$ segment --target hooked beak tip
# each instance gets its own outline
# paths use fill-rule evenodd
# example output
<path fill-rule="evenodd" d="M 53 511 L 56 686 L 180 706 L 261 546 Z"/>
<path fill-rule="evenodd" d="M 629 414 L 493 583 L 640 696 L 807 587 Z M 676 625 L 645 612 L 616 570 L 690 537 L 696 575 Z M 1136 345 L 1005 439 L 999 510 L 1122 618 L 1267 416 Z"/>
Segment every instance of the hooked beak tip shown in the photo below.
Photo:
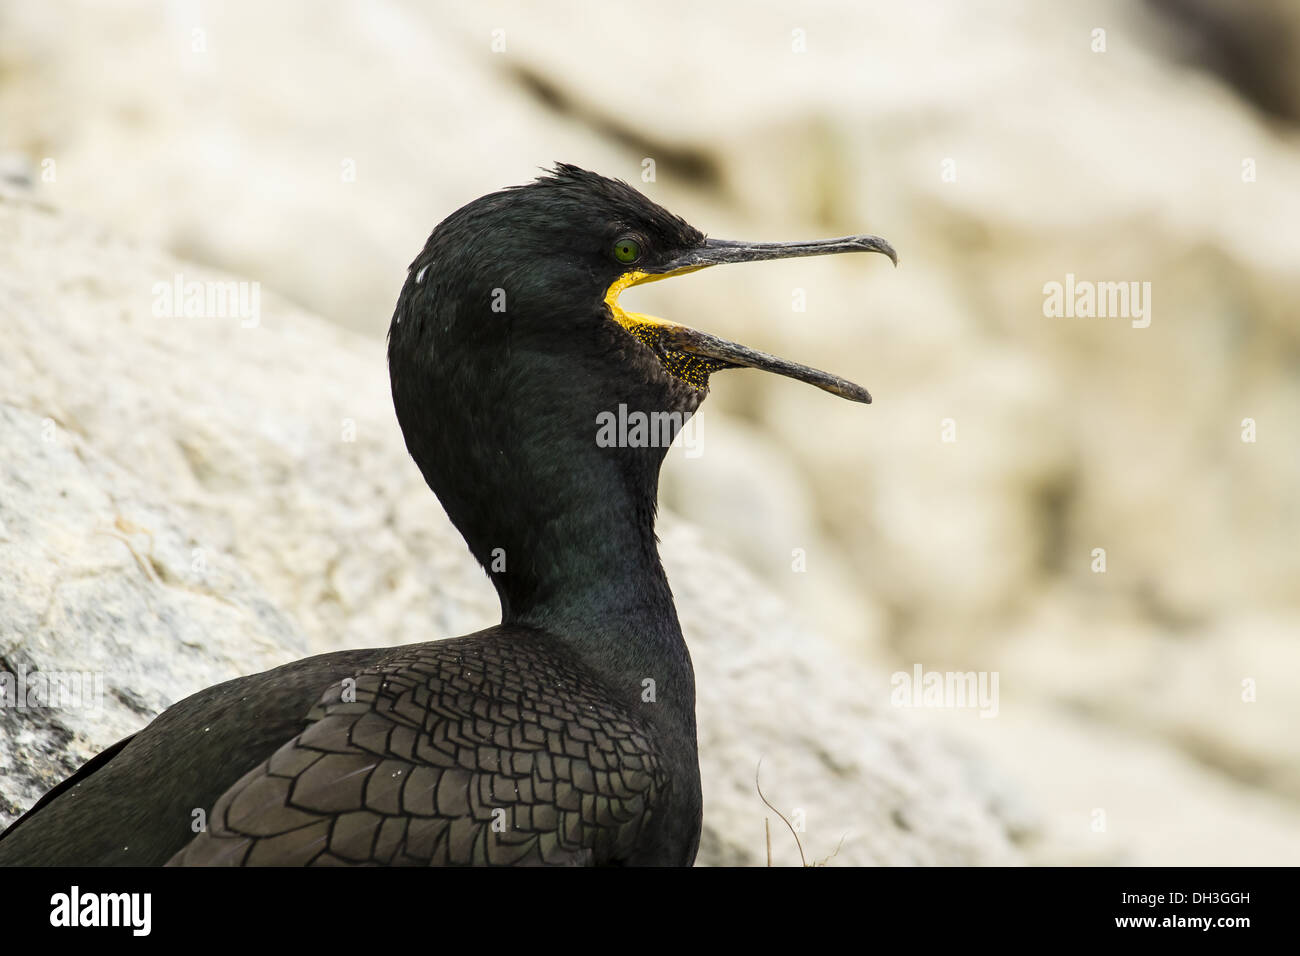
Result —
<path fill-rule="evenodd" d="M 860 236 L 855 238 L 861 251 L 872 251 L 886 255 L 896 268 L 898 265 L 899 259 L 896 251 L 888 241 L 876 236 Z"/>

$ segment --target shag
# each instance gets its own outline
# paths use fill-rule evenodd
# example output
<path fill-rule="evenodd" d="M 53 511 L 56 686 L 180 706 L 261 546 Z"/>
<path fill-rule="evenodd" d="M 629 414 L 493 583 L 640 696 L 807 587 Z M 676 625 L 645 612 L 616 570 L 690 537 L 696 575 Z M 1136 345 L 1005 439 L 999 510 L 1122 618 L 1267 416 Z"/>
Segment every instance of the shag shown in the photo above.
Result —
<path fill-rule="evenodd" d="M 657 549 L 654 525 L 663 442 L 597 441 L 598 421 L 612 412 L 690 416 L 705 398 L 712 372 L 744 366 L 790 376 L 856 402 L 870 402 L 868 391 L 839 377 L 768 355 L 677 323 L 623 310 L 617 296 L 628 287 L 721 264 L 853 252 L 895 253 L 886 241 L 870 235 L 808 242 L 754 243 L 711 239 L 626 184 L 563 163 L 534 182 L 479 197 L 438 224 L 410 268 L 389 328 L 388 353 L 393 401 L 408 450 L 499 594 L 502 624 L 458 639 L 321 655 L 213 686 L 168 708 L 141 731 L 105 750 L 55 787 L 0 837 L 0 865 L 615 864 L 690 865 L 695 858 L 702 822 L 693 669 Z"/>

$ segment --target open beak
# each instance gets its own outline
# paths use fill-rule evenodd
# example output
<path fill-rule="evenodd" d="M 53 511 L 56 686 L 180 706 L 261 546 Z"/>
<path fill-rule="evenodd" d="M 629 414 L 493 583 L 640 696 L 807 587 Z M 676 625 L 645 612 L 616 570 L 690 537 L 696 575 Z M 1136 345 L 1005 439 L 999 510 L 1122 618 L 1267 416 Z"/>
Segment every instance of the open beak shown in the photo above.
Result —
<path fill-rule="evenodd" d="M 772 372 L 805 382 L 852 401 L 871 403 L 871 396 L 865 388 L 833 374 L 782 359 L 677 323 L 622 311 L 616 301 L 618 293 L 627 287 L 723 264 L 858 252 L 876 252 L 886 255 L 897 265 L 897 255 L 888 242 L 876 236 L 860 235 L 825 240 L 758 243 L 711 239 L 651 272 L 629 272 L 613 285 L 607 298 L 617 320 L 630 329 L 654 324 L 655 339 L 663 349 L 693 356 L 715 368 L 746 367 Z"/>
<path fill-rule="evenodd" d="M 667 264 L 663 274 L 672 274 L 713 265 L 858 252 L 877 252 L 887 256 L 897 266 L 897 254 L 890 244 L 879 236 L 859 235 L 832 239 L 804 241 L 758 243 L 707 238 L 704 243 Z"/>

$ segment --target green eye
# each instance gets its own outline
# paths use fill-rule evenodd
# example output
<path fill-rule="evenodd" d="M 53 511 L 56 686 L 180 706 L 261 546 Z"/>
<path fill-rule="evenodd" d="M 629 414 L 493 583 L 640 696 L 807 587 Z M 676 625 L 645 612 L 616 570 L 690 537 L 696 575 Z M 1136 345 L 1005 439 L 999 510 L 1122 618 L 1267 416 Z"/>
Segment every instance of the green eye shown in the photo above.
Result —
<path fill-rule="evenodd" d="M 616 259 L 623 263 L 633 263 L 640 257 L 640 247 L 638 241 L 631 237 L 623 237 L 616 241 L 613 248 L 613 253 Z"/>

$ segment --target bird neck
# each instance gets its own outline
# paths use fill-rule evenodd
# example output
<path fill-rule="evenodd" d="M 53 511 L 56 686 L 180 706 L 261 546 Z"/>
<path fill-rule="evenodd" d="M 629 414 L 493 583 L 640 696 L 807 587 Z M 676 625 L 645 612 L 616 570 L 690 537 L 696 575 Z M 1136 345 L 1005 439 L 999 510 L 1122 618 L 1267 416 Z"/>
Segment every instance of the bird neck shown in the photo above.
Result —
<path fill-rule="evenodd" d="M 554 635 L 603 676 L 616 693 L 632 702 L 663 700 L 694 723 L 694 678 L 670 588 L 657 549 L 655 522 L 658 476 L 664 449 L 599 448 L 589 435 L 571 440 L 548 437 L 545 446 L 526 442 L 515 447 L 516 468 L 534 477 L 527 494 L 499 504 L 508 520 L 493 523 L 492 537 L 508 542 L 497 555 L 505 559 L 494 567 L 491 556 L 484 563 L 501 599 L 503 623 L 534 626 Z M 471 549 L 480 555 L 487 543 L 470 529 Z"/>
<path fill-rule="evenodd" d="M 513 551 L 520 559 L 501 573 L 489 572 L 501 600 L 503 623 L 537 627 L 557 637 L 602 675 L 618 695 L 632 702 L 666 702 L 690 717 L 693 730 L 694 698 L 693 673 L 670 588 L 658 553 L 654 527 L 657 469 L 645 485 L 628 487 L 616 472 L 589 459 L 581 470 L 585 492 L 580 498 L 562 493 L 518 523 Z"/>
<path fill-rule="evenodd" d="M 391 355 L 395 404 L 410 451 L 450 517 L 493 582 L 501 602 L 503 623 L 541 629 L 563 644 L 603 678 L 612 693 L 667 728 L 694 740 L 694 676 L 654 534 L 658 478 L 666 447 L 633 447 L 598 440 L 598 420 L 613 402 L 594 387 L 595 375 L 516 354 L 513 366 L 490 368 L 481 362 L 448 360 L 434 370 L 400 352 Z M 646 411 L 663 406 L 664 397 L 649 390 L 617 400 Z"/>

